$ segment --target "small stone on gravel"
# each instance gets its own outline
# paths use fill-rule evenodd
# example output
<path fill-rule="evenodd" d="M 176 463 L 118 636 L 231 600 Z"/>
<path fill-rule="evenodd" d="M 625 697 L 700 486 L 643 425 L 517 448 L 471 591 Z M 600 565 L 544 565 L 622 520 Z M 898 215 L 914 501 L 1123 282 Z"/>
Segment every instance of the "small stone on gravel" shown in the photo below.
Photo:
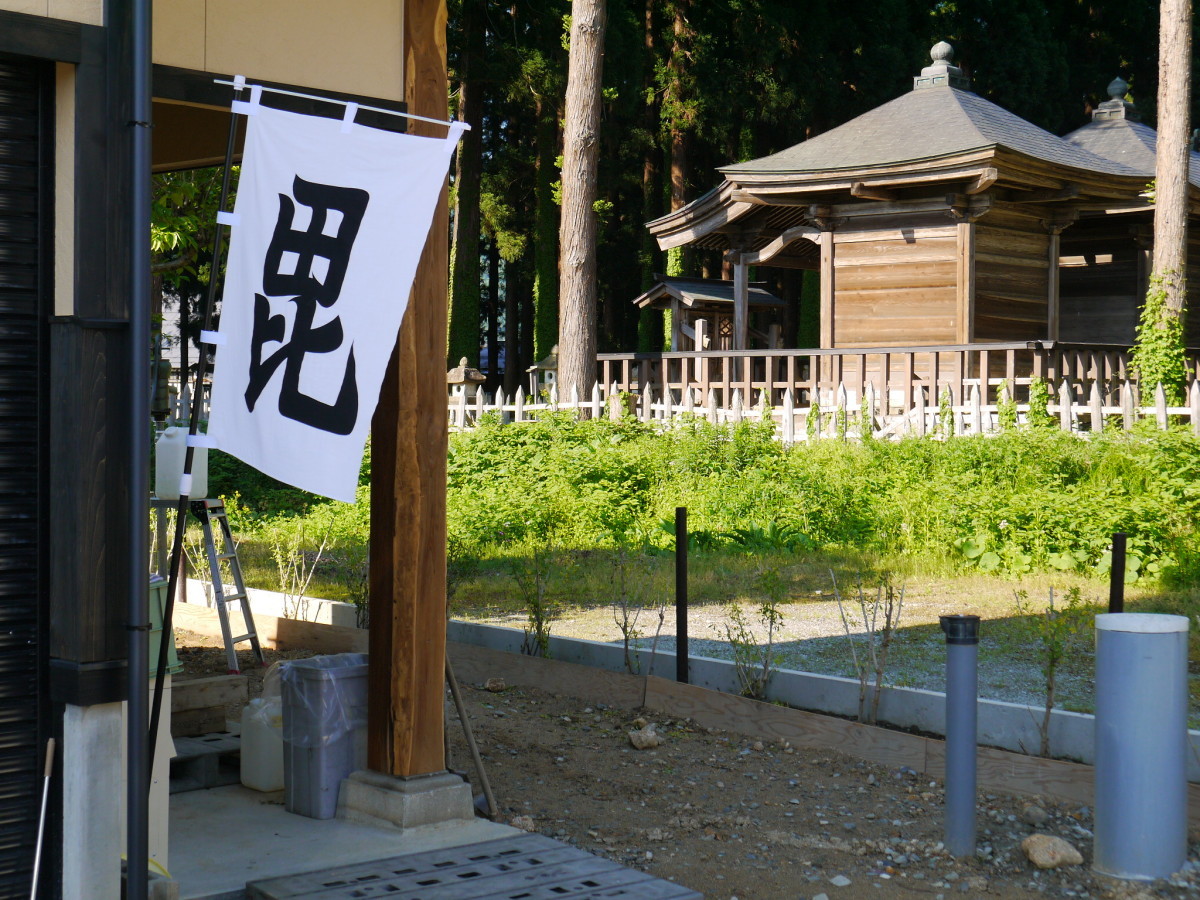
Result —
<path fill-rule="evenodd" d="M 1063 866 L 1083 864 L 1083 857 L 1074 846 L 1064 839 L 1056 836 L 1038 833 L 1029 836 L 1022 841 L 1021 848 L 1027 858 L 1040 869 L 1051 869 Z"/>

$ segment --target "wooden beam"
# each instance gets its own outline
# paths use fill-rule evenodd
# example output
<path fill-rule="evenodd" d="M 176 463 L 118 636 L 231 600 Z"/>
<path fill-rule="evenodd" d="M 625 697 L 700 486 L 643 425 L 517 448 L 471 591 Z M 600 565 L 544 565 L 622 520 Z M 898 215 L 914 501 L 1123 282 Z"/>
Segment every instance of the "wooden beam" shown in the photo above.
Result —
<path fill-rule="evenodd" d="M 860 182 L 855 182 L 851 184 L 850 192 L 852 196 L 861 199 L 885 201 L 894 201 L 898 199 L 898 191 L 889 188 Z"/>
<path fill-rule="evenodd" d="M 998 170 L 994 168 L 985 168 L 977 177 L 971 181 L 964 187 L 963 192 L 968 195 L 973 195 L 981 193 L 987 190 L 995 184 L 998 179 Z"/>
<path fill-rule="evenodd" d="M 276 617 L 255 613 L 254 618 L 260 642 L 264 648 L 283 650 L 309 650 L 318 654 L 368 651 L 368 633 L 362 629 Z M 173 624 L 180 629 L 214 637 L 222 637 L 222 632 L 215 608 L 189 603 L 176 603 L 173 614 Z"/>
<path fill-rule="evenodd" d="M 781 251 L 794 242 L 801 239 L 807 239 L 819 244 L 821 230 L 811 226 L 799 225 L 787 229 L 763 248 L 757 251 L 736 254 L 736 258 L 747 264 L 759 264 L 775 258 Z"/>
<path fill-rule="evenodd" d="M 417 272 L 397 346 L 386 374 L 372 428 L 370 587 L 370 656 L 367 738 L 368 767 L 386 774 L 406 777 L 444 770 L 443 716 L 446 609 L 446 546 L 445 471 L 447 443 L 445 400 L 448 258 L 448 211 L 444 187 Z M 405 97 L 409 112 L 438 119 L 447 119 L 446 0 L 404 0 L 404 42 Z M 411 122 L 412 133 L 444 135 L 444 127 Z"/>
<path fill-rule="evenodd" d="M 1024 192 L 1014 192 L 1008 198 L 1009 202 L 1017 204 L 1054 202 L 1077 199 L 1081 190 L 1078 184 L 1069 184 L 1059 189 L 1048 189 Z"/>
<path fill-rule="evenodd" d="M 227 706 L 233 704 L 245 704 L 248 698 L 248 677 L 244 675 L 218 675 L 189 679 L 173 679 L 171 696 L 171 711 L 177 712 Z"/>

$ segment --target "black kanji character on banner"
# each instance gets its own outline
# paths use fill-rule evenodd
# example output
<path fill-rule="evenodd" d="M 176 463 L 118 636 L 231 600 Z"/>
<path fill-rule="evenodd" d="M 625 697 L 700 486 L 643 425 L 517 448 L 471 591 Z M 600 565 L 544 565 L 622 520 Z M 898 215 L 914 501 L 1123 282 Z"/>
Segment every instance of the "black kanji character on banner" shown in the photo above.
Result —
<path fill-rule="evenodd" d="M 295 176 L 292 192 L 296 201 L 281 193 L 279 215 L 264 263 L 263 294 L 275 297 L 290 297 L 296 308 L 289 342 L 283 343 L 286 325 L 283 315 L 271 315 L 267 296 L 255 294 L 248 387 L 244 396 L 250 412 L 280 364 L 285 368 L 279 396 L 280 414 L 324 431 L 341 435 L 350 434 L 359 415 L 354 353 L 351 346 L 338 398 L 329 405 L 300 392 L 300 373 L 307 353 L 329 353 L 341 347 L 344 332 L 338 316 L 319 326 L 313 326 L 317 305 L 328 309 L 338 300 L 352 250 L 370 196 L 365 190 L 312 183 Z M 311 208 L 311 219 L 306 230 L 293 230 L 297 202 Z M 263 361 L 261 352 L 266 342 L 277 342 L 283 345 Z M 330 210 L 340 213 L 340 222 L 330 223 Z"/>

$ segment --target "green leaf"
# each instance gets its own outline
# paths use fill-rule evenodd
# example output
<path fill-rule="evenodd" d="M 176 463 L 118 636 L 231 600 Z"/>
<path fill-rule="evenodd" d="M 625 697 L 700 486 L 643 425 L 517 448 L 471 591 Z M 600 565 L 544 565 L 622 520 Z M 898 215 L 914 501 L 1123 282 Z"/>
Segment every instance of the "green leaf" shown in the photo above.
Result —
<path fill-rule="evenodd" d="M 1000 556 L 996 552 L 988 551 L 979 556 L 978 563 L 980 570 L 987 572 L 994 571 L 1000 567 L 1002 561 Z"/>

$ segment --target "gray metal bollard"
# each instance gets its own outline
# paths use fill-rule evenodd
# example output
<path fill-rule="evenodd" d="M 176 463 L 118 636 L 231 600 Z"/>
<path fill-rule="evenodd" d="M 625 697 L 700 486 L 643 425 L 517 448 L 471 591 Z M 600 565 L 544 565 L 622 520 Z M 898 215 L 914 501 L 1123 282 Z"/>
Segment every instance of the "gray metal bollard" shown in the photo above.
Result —
<path fill-rule="evenodd" d="M 973 856 L 976 850 L 977 664 L 979 617 L 971 615 L 940 616 L 941 627 L 946 636 L 947 651 L 946 686 L 945 844 L 948 851 L 955 857 Z"/>
<path fill-rule="evenodd" d="M 1094 870 L 1104 874 L 1125 879 L 1151 880 L 1171 875 L 1185 864 L 1187 845 L 1187 642 L 1188 618 L 1181 616 L 1149 614 L 1116 613 L 1096 615 L 1095 742 L 1095 817 Z"/>

